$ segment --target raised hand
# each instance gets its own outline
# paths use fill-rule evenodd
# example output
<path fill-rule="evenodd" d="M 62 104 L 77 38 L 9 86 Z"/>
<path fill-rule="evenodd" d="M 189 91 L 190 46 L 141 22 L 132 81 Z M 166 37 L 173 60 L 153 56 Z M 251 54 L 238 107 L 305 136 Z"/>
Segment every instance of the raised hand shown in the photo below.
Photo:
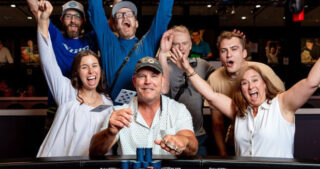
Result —
<path fill-rule="evenodd" d="M 170 51 L 172 46 L 173 36 L 173 30 L 171 29 L 167 31 L 163 34 L 163 35 L 161 39 L 160 46 L 160 52 L 166 53 Z"/>
<path fill-rule="evenodd" d="M 235 33 L 243 37 L 244 40 L 246 37 L 244 33 L 239 30 L 235 29 L 234 28 L 233 33 Z"/>
<path fill-rule="evenodd" d="M 38 11 L 37 16 L 39 21 L 39 19 L 44 20 L 49 20 L 49 18 L 53 10 L 53 8 L 50 2 L 45 0 L 42 0 L 38 2 Z"/>
<path fill-rule="evenodd" d="M 110 133 L 110 134 L 115 135 L 125 126 L 128 127 L 132 120 L 131 119 L 131 115 L 133 115 L 133 113 L 130 108 L 126 108 L 124 109 L 117 110 L 113 112 L 112 113 L 109 122 L 108 129 Z"/>
<path fill-rule="evenodd" d="M 37 16 L 38 26 L 38 30 L 44 37 L 48 37 L 49 35 L 48 31 L 49 25 L 49 16 L 51 15 L 53 8 L 50 2 L 42 0 L 38 2 L 38 9 Z"/>
<path fill-rule="evenodd" d="M 193 68 L 191 67 L 187 58 L 183 56 L 183 55 L 179 49 L 175 47 L 171 49 L 172 53 L 170 60 L 177 65 L 177 67 L 188 74 L 189 73 L 191 73 L 190 70 L 191 69 Z"/>

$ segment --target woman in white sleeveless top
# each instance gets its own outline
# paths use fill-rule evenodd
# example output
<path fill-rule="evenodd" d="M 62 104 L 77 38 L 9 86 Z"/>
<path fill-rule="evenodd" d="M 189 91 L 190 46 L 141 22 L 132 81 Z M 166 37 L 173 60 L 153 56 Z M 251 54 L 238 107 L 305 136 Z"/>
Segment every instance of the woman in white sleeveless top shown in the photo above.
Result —
<path fill-rule="evenodd" d="M 181 69 L 186 73 L 193 85 L 204 97 L 211 105 L 215 107 L 231 119 L 235 121 L 235 147 L 237 156 L 273 157 L 293 158 L 293 154 L 295 125 L 295 113 L 309 98 L 316 90 L 320 82 L 320 60 L 317 61 L 311 70 L 307 78 L 300 81 L 288 90 L 282 93 L 270 83 L 270 79 L 266 78 L 257 67 L 249 66 L 245 69 L 239 77 L 241 77 L 238 86 L 235 90 L 234 95 L 232 99 L 220 93 L 213 92 L 209 85 L 199 76 L 189 64 L 187 60 L 183 58 L 180 50 L 173 50 L 174 56 L 170 59 Z"/>

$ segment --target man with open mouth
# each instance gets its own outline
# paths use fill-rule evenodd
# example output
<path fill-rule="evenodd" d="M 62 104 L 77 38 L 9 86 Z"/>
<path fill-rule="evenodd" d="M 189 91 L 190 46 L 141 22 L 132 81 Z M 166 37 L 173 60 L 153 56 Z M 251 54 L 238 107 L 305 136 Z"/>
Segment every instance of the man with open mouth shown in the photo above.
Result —
<path fill-rule="evenodd" d="M 232 96 L 233 90 L 238 80 L 240 74 L 242 70 L 248 66 L 252 65 L 256 66 L 270 79 L 274 86 L 283 91 L 285 90 L 284 84 L 278 76 L 274 72 L 270 67 L 262 63 L 256 62 L 246 61 L 245 59 L 247 56 L 247 52 L 245 48 L 245 39 L 243 35 L 239 32 L 232 31 L 234 32 L 225 31 L 220 34 L 217 41 L 217 46 L 219 51 L 220 59 L 222 63 L 223 67 L 218 69 L 210 75 L 207 81 L 214 92 L 222 93 L 230 97 Z M 212 118 L 212 123 L 213 132 L 218 150 L 219 155 L 225 156 L 234 154 L 234 147 L 232 144 L 232 139 L 226 139 L 231 145 L 226 147 L 225 141 L 225 131 L 224 116 L 216 109 L 212 106 L 205 100 L 204 106 L 210 106 Z M 233 128 L 231 125 L 227 131 L 233 133 Z"/>
<path fill-rule="evenodd" d="M 138 60 L 146 56 L 154 57 L 158 48 L 162 34 L 167 30 L 167 26 L 171 19 L 172 15 L 173 0 L 160 0 L 160 1 L 156 15 L 153 20 L 149 30 L 139 41 L 136 35 L 136 31 L 139 25 L 137 18 L 138 11 L 134 3 L 127 1 L 121 1 L 115 4 L 112 10 L 112 14 L 117 34 L 118 32 L 119 37 L 116 36 L 109 27 L 108 21 L 106 17 L 102 2 L 102 0 L 89 0 L 89 7 L 88 12 L 91 23 L 97 35 L 98 43 L 101 53 L 104 72 L 106 72 L 106 77 L 109 87 L 111 87 L 111 98 L 114 100 L 121 90 L 124 89 L 135 90 L 132 83 L 131 78 L 134 72 L 134 67 Z M 119 69 L 124 62 L 124 60 L 129 60 L 124 65 L 123 69 Z M 117 75 L 118 70 L 120 73 Z"/>

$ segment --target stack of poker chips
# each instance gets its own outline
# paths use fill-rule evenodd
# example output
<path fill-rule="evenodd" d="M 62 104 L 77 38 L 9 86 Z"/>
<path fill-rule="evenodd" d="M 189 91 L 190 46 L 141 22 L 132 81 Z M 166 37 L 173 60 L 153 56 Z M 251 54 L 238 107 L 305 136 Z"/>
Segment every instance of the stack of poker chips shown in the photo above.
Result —
<path fill-rule="evenodd" d="M 136 155 L 137 159 L 133 161 L 122 161 L 121 164 L 121 169 L 161 169 L 161 161 L 158 160 L 152 161 L 152 148 L 137 148 Z"/>

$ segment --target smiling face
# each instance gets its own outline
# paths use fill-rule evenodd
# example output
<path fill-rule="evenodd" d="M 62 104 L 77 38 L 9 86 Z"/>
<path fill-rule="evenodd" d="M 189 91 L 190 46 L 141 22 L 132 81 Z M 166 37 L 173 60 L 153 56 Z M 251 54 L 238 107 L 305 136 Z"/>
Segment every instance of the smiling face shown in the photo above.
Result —
<path fill-rule="evenodd" d="M 266 99 L 266 84 L 258 72 L 252 69 L 250 69 L 245 72 L 244 73 L 240 83 L 242 93 L 247 101 L 251 107 L 257 107 L 261 105 Z"/>
<path fill-rule="evenodd" d="M 219 49 L 220 59 L 223 65 L 226 69 L 230 77 L 234 77 L 238 75 L 240 72 L 241 68 L 244 64 L 247 53 L 246 51 L 241 44 L 240 39 L 236 37 L 232 37 L 231 39 L 223 39 L 220 44 Z"/>
<path fill-rule="evenodd" d="M 163 77 L 161 73 L 155 70 L 150 68 L 151 69 L 141 68 L 133 77 L 133 83 L 136 89 L 138 98 L 141 101 L 148 103 L 155 101 L 160 98 Z"/>
<path fill-rule="evenodd" d="M 79 37 L 82 27 L 83 23 L 83 19 L 81 15 L 77 10 L 70 9 L 66 11 L 62 19 L 63 26 L 68 37 L 74 39 L 80 38 Z"/>
<path fill-rule="evenodd" d="M 188 58 L 188 57 L 190 53 L 191 47 L 192 49 L 192 44 L 191 39 L 189 33 L 185 32 L 174 31 L 173 35 L 174 35 L 172 44 L 172 48 L 176 48 L 180 50 L 183 55 L 183 57 Z"/>
<path fill-rule="evenodd" d="M 79 77 L 82 83 L 82 89 L 89 90 L 96 90 L 97 85 L 98 86 L 101 74 L 101 68 L 98 61 L 96 57 L 92 55 L 88 55 L 83 57 L 82 57 L 78 71 Z"/>
<path fill-rule="evenodd" d="M 115 15 L 115 21 L 116 25 L 115 25 L 120 38 L 125 39 L 131 39 L 135 37 L 135 34 L 138 27 L 138 22 L 136 19 L 134 14 L 131 9 L 127 8 L 120 8 Z"/>

